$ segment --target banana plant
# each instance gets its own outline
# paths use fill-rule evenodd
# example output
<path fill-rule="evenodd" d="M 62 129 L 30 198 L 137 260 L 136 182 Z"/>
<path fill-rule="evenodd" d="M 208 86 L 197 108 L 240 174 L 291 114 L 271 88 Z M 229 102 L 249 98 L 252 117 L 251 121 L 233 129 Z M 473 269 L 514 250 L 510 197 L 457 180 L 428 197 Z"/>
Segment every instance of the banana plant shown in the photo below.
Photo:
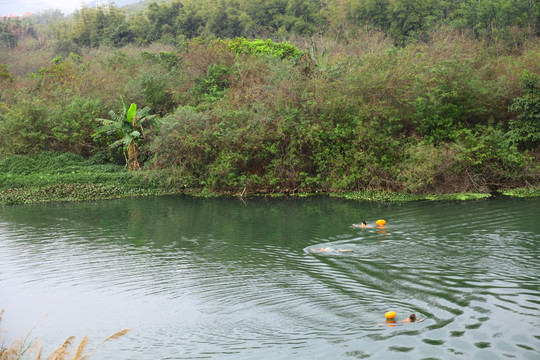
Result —
<path fill-rule="evenodd" d="M 144 130 L 143 125 L 155 125 L 154 120 L 155 115 L 149 115 L 150 110 L 149 106 L 137 111 L 136 103 L 132 103 L 128 109 L 126 105 L 122 99 L 123 110 L 121 114 L 116 114 L 112 109 L 109 113 L 110 119 L 97 118 L 96 121 L 102 124 L 93 135 L 95 139 L 105 136 L 112 136 L 117 140 L 108 145 L 112 149 L 122 146 L 125 159 L 129 171 L 135 171 L 140 169 L 140 164 L 138 161 L 138 151 L 139 147 L 137 143 L 140 139 L 144 139 Z"/>

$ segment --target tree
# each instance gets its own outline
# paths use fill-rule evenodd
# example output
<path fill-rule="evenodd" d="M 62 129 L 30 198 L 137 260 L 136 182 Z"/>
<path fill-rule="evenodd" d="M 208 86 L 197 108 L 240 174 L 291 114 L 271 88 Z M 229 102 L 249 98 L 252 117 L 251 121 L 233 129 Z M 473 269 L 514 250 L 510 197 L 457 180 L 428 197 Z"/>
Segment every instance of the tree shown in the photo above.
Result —
<path fill-rule="evenodd" d="M 350 17 L 357 21 L 361 24 L 366 26 L 370 25 L 378 30 L 387 31 L 389 27 L 388 10 L 390 4 L 389 0 L 353 0 L 350 4 Z"/>
<path fill-rule="evenodd" d="M 440 17 L 438 13 L 440 10 L 437 0 L 394 0 L 390 2 L 389 11 L 389 17 L 390 23 L 389 32 L 398 42 L 403 43 L 410 38 L 416 39 L 434 23 L 436 19 Z"/>
<path fill-rule="evenodd" d="M 533 29 L 539 30 L 539 25 L 540 6 L 538 1 L 524 0 L 483 0 L 481 1 L 471 1 L 463 2 L 461 11 L 463 15 L 462 25 L 473 30 L 474 34 L 478 37 L 488 41 L 494 41 L 500 32 L 506 30 L 514 25 L 523 29 L 529 26 Z"/>
<path fill-rule="evenodd" d="M 76 11 L 74 15 L 74 24 L 73 28 L 66 37 L 77 45 L 81 46 L 98 47 L 103 44 L 119 47 L 125 45 L 133 41 L 133 34 L 125 18 L 125 14 L 119 9 L 113 6 L 101 7 L 94 8 L 84 7 L 80 10 Z"/>
<path fill-rule="evenodd" d="M 150 125 L 154 124 L 153 119 L 156 115 L 149 115 L 150 108 L 146 107 L 141 110 L 137 110 L 136 104 L 132 103 L 128 109 L 122 99 L 123 109 L 121 114 L 117 114 L 112 110 L 108 113 L 112 120 L 99 118 L 95 120 L 99 122 L 104 126 L 99 127 L 94 134 L 94 139 L 110 136 L 117 139 L 108 146 L 113 149 L 123 145 L 123 152 L 128 170 L 135 171 L 140 169 L 140 165 L 138 161 L 138 150 L 139 146 L 137 142 L 144 138 L 143 124 L 146 122 Z"/>

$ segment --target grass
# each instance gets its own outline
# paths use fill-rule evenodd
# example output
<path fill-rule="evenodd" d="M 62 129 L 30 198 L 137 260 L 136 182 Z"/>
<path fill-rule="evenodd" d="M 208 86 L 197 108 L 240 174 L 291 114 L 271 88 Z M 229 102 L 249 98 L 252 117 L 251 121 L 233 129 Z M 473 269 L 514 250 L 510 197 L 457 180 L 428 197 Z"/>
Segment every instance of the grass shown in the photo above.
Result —
<path fill-rule="evenodd" d="M 18 338 L 10 345 L 6 348 L 0 346 L 0 360 L 11 360 L 34 359 L 39 360 L 43 359 L 52 360 L 63 360 L 67 359 L 74 360 L 84 360 L 94 356 L 99 348 L 108 341 L 117 339 L 128 333 L 130 329 L 124 329 L 108 337 L 87 353 L 87 348 L 89 340 L 88 335 L 83 338 L 75 348 L 75 337 L 71 336 L 66 339 L 63 344 L 47 356 L 43 356 L 43 344 L 41 340 L 30 339 L 31 331 L 24 337 Z M 4 312 L 3 309 L 0 313 L 0 323 Z"/>

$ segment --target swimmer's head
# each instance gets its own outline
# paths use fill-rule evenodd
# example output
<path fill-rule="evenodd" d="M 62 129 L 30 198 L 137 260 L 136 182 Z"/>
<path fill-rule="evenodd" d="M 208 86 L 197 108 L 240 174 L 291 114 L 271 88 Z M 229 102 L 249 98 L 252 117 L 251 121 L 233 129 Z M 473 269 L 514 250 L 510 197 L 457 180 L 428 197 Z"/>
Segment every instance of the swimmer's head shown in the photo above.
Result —
<path fill-rule="evenodd" d="M 409 317 L 409 318 L 411 321 L 415 321 L 416 319 L 416 315 L 415 314 L 411 314 Z"/>
<path fill-rule="evenodd" d="M 364 226 L 368 224 L 364 221 L 362 221 L 362 225 L 364 225 Z"/>

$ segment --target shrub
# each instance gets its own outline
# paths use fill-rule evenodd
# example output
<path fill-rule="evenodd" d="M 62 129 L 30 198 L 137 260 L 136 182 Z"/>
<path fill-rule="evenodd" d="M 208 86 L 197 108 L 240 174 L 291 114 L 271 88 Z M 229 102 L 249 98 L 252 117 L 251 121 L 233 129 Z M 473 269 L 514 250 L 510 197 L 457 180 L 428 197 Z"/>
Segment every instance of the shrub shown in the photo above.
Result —
<path fill-rule="evenodd" d="M 533 158 L 519 151 L 517 147 L 506 134 L 501 124 L 491 125 L 480 125 L 473 129 L 463 129 L 458 135 L 455 146 L 457 151 L 455 155 L 456 171 L 461 174 L 461 179 L 465 182 L 464 191 L 485 191 L 496 190 L 504 185 L 521 186 L 530 181 L 538 181 L 539 174 Z"/>
<path fill-rule="evenodd" d="M 25 100 L 19 102 L 13 107 L 6 108 L 0 115 L 0 151 L 5 155 L 34 153 L 46 150 L 69 151 L 85 155 L 89 155 L 93 149 L 92 136 L 96 125 L 93 119 L 101 114 L 103 110 L 99 99 L 90 99 L 76 97 L 54 104 L 41 99 Z"/>
<path fill-rule="evenodd" d="M 522 149 L 530 150 L 537 149 L 540 144 L 540 76 L 526 71 L 522 79 L 523 96 L 515 98 L 510 106 L 509 110 L 513 112 L 519 112 L 518 116 L 509 122 L 509 130 L 508 134 L 511 141 Z"/>
<path fill-rule="evenodd" d="M 209 67 L 205 76 L 198 77 L 195 81 L 195 85 L 192 90 L 192 94 L 198 104 L 207 105 L 216 102 L 224 97 L 229 86 L 228 74 L 230 74 L 230 70 L 227 66 L 215 64 L 209 65 Z"/>
<path fill-rule="evenodd" d="M 30 100 L 24 99 L 18 102 L 12 107 L 3 105 L 0 114 L 0 154 L 4 155 L 33 153 L 46 150 L 50 133 L 50 128 L 47 120 L 49 115 L 50 108 L 43 100 L 35 98 Z"/>
<path fill-rule="evenodd" d="M 276 43 L 269 39 L 267 40 L 259 40 L 261 39 L 250 40 L 243 38 L 236 38 L 227 42 L 227 47 L 236 54 L 265 55 L 281 59 L 298 59 L 303 53 L 298 48 L 288 42 Z"/>
<path fill-rule="evenodd" d="M 3 64 L 4 65 L 0 65 L 0 81 L 11 82 L 15 81 L 12 75 L 7 69 L 7 65 Z"/>
<path fill-rule="evenodd" d="M 198 179 L 204 168 L 213 160 L 211 150 L 205 140 L 205 136 L 209 136 L 210 124 L 210 120 L 208 116 L 193 109 L 188 107 L 178 107 L 174 113 L 170 114 L 162 119 L 159 124 L 159 135 L 155 137 L 150 145 L 150 149 L 153 154 L 153 165 L 159 167 L 170 167 L 176 169 L 178 175 L 182 178 Z"/>
<path fill-rule="evenodd" d="M 154 109 L 155 113 L 163 116 L 173 110 L 176 105 L 172 93 L 172 87 L 175 82 L 174 73 L 166 72 L 160 67 L 153 67 L 148 70 L 142 70 L 139 75 L 129 80 L 125 88 L 129 98 L 136 102 L 144 104 Z"/>

